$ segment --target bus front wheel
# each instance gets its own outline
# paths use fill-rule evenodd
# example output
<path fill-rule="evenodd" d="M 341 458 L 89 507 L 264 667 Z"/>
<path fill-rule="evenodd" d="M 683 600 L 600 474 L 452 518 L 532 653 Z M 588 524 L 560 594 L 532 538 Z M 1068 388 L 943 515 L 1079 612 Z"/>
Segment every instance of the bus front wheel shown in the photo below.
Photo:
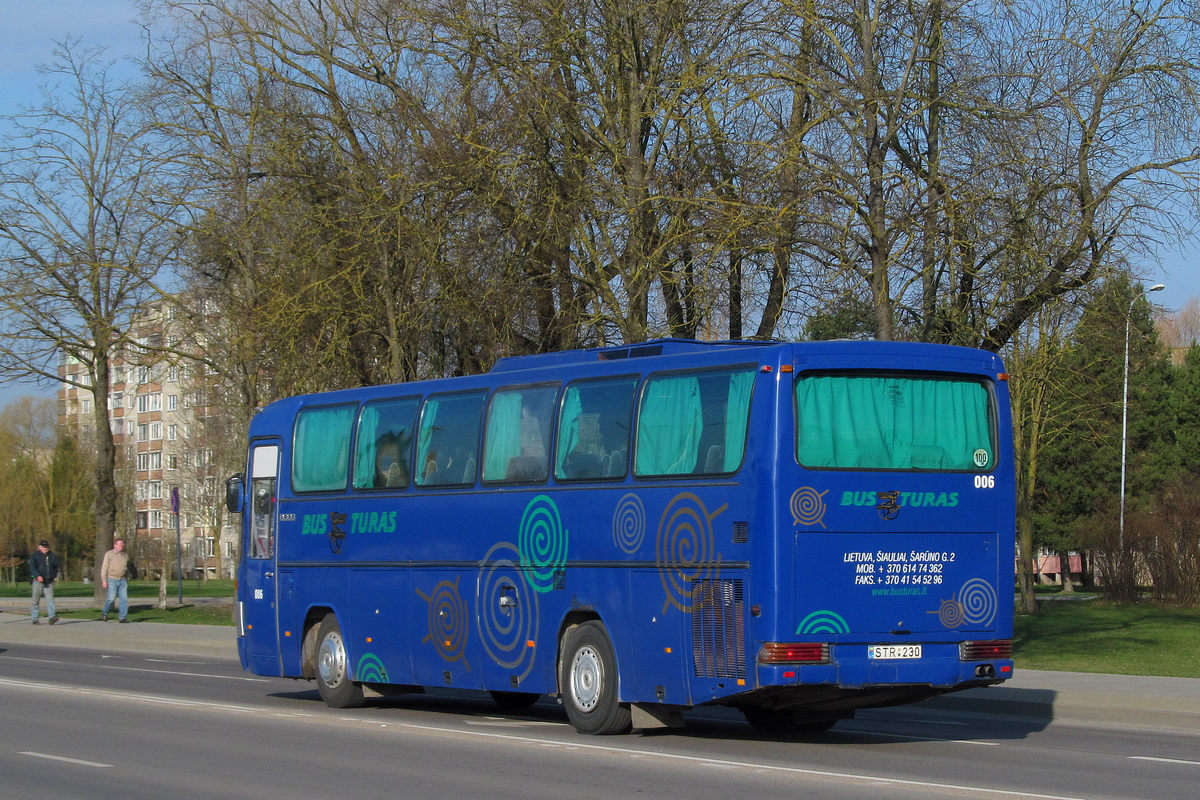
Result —
<path fill-rule="evenodd" d="M 564 706 L 570 722 L 580 733 L 601 735 L 625 733 L 631 729 L 631 706 L 618 701 L 618 673 L 615 652 L 603 625 L 596 620 L 590 620 L 568 629 L 562 639 L 560 652 L 559 681 Z"/>
<path fill-rule="evenodd" d="M 364 695 L 361 685 L 351 680 L 347 650 L 336 617 L 329 613 L 321 622 L 318 634 L 317 665 L 316 673 L 319 692 L 326 705 L 335 708 L 348 708 L 361 705 Z"/>

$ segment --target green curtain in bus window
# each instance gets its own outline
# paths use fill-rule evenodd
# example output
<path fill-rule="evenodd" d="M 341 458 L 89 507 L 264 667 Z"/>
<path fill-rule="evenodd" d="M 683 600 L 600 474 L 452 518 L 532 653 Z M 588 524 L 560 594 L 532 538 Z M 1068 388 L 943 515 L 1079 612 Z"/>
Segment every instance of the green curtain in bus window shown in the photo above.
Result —
<path fill-rule="evenodd" d="M 366 406 L 360 415 L 356 442 L 356 449 L 354 461 L 353 484 L 355 488 L 370 488 L 374 486 L 376 454 L 376 440 L 380 415 L 376 407 Z"/>
<path fill-rule="evenodd" d="M 522 455 L 521 439 L 522 395 L 518 392 L 499 392 L 494 396 L 488 416 L 485 444 L 483 480 L 487 481 L 504 480 L 507 476 L 507 471 L 510 460 Z"/>
<path fill-rule="evenodd" d="M 952 470 L 986 469 L 994 465 L 994 447 L 991 441 L 988 392 L 982 384 L 971 381 L 905 378 L 896 376 L 803 376 L 796 384 L 796 403 L 798 418 L 797 459 L 808 467 Z"/>
<path fill-rule="evenodd" d="M 349 450 L 351 429 L 355 410 L 353 406 L 308 409 L 301 411 L 297 419 L 292 462 L 292 486 L 295 491 L 329 491 L 345 489 L 349 464 Z"/>
<path fill-rule="evenodd" d="M 753 370 L 731 374 L 726 409 L 723 466 L 724 472 L 732 472 L 738 468 L 742 460 L 748 423 L 749 406 L 755 374 Z"/>
<path fill-rule="evenodd" d="M 635 463 L 635 471 L 639 476 L 690 474 L 696 466 L 700 436 L 702 429 L 702 407 L 698 379 L 692 376 L 674 376 L 652 379 L 647 382 L 639 414 Z"/>
<path fill-rule="evenodd" d="M 564 461 L 569 453 L 575 449 L 579 442 L 579 418 L 582 411 L 582 405 L 579 389 L 570 385 L 564 393 L 559 423 L 559 436 L 557 446 L 555 464 L 555 477 L 560 478 L 568 477 L 563 467 Z"/>
<path fill-rule="evenodd" d="M 416 485 L 426 485 L 429 474 L 427 468 L 439 405 L 439 400 L 427 400 L 421 417 L 418 439 L 417 457 L 415 464 L 416 475 L 414 476 Z"/>

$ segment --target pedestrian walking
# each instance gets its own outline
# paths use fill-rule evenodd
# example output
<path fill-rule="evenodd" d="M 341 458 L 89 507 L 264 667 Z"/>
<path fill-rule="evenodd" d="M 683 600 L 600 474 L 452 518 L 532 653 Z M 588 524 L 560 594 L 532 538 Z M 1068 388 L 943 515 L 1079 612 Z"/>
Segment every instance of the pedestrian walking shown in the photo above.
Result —
<path fill-rule="evenodd" d="M 49 540 L 41 540 L 29 560 L 32 585 L 31 612 L 32 624 L 39 624 L 40 602 L 42 595 L 46 597 L 47 614 L 49 623 L 54 624 L 58 621 L 54 597 L 54 582 L 58 575 L 60 567 L 59 558 L 51 551 Z"/>
<path fill-rule="evenodd" d="M 100 571 L 102 584 L 102 588 L 106 589 L 106 598 L 102 612 L 102 621 L 107 622 L 110 608 L 115 598 L 118 602 L 118 623 L 127 623 L 128 602 L 127 587 L 127 576 L 129 565 L 128 554 L 124 552 L 125 540 L 119 537 L 114 539 L 113 548 L 105 553 Z"/>

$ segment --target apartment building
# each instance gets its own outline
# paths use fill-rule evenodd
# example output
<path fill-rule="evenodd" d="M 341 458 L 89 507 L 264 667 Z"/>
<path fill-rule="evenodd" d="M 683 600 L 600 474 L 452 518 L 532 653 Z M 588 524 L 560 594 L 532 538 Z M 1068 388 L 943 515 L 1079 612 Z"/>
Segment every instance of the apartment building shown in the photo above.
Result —
<path fill-rule="evenodd" d="M 147 306 L 132 324 L 132 344 L 112 351 L 108 400 L 108 417 L 115 445 L 118 498 L 117 532 L 130 540 L 130 549 L 141 573 L 154 577 L 165 567 L 173 578 L 179 561 L 184 578 L 232 577 L 236 560 L 237 534 L 222 515 L 223 481 L 218 474 L 212 428 L 211 382 L 194 361 L 180 356 L 188 347 L 171 305 L 161 302 Z M 91 391 L 63 380 L 58 391 L 59 425 L 69 428 L 82 444 L 95 440 Z M 60 376 L 87 385 L 85 366 L 64 355 L 58 366 Z M 178 499 L 177 513 L 172 507 L 173 492 Z"/>

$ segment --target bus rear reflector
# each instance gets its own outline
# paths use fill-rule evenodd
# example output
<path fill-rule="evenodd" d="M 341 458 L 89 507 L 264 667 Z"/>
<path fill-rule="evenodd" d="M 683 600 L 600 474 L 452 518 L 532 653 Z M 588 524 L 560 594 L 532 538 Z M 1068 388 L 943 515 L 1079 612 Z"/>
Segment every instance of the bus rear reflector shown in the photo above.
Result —
<path fill-rule="evenodd" d="M 975 661 L 1001 659 L 1012 659 L 1012 640 L 990 640 L 988 641 L 968 641 L 960 643 L 960 661 Z"/>
<path fill-rule="evenodd" d="M 758 654 L 758 663 L 763 664 L 829 663 L 830 659 L 829 643 L 782 643 L 768 642 L 763 645 Z"/>

